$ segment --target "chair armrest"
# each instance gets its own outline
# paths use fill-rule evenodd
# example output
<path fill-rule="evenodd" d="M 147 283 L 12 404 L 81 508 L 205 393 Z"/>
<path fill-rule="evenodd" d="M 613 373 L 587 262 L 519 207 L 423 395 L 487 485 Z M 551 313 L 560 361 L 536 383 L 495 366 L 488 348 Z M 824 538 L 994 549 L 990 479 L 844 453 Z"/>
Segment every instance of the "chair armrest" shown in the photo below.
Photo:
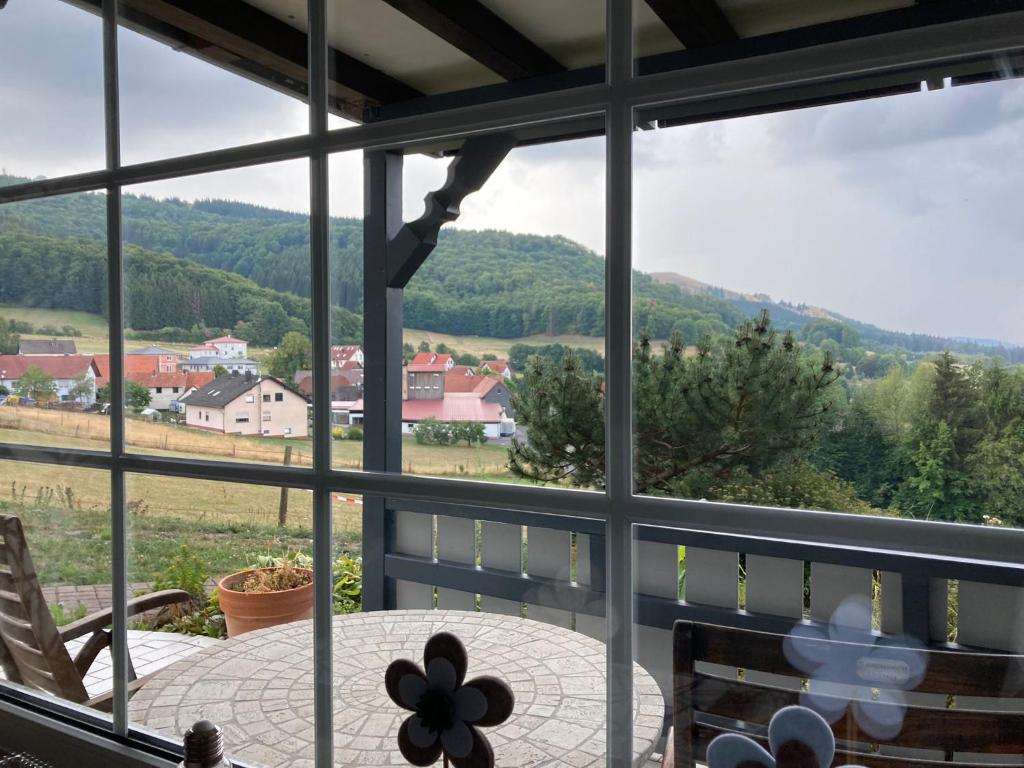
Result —
<path fill-rule="evenodd" d="M 183 590 L 163 590 L 145 595 L 129 600 L 127 604 L 127 615 L 131 616 L 168 605 L 188 602 L 192 599 L 189 594 Z M 112 609 L 108 608 L 89 615 L 83 618 L 59 628 L 60 638 L 65 642 L 101 630 L 112 623 Z"/>
<path fill-rule="evenodd" d="M 675 759 L 674 736 L 674 730 L 670 726 L 666 739 L 662 765 L 662 768 L 674 768 Z"/>

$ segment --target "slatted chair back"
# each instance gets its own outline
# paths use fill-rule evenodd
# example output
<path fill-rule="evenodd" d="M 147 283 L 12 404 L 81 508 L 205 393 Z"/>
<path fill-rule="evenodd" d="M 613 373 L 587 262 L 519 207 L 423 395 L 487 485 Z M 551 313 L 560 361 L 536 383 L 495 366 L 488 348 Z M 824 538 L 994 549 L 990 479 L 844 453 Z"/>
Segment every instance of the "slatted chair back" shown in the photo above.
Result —
<path fill-rule="evenodd" d="M 20 519 L 16 516 L 0 515 L 0 634 L 0 662 L 8 680 L 78 703 L 85 703 L 89 698 L 81 677 L 64 645 L 41 590 Z"/>
<path fill-rule="evenodd" d="M 686 768 L 705 761 L 708 742 L 721 733 L 736 732 L 751 736 L 767 748 L 766 727 L 773 714 L 786 705 L 803 704 L 844 713 L 831 725 L 837 741 L 835 765 L 855 764 L 869 768 L 921 767 L 964 768 L 1014 760 L 1018 763 L 1024 754 L 1024 701 L 1005 701 L 1024 697 L 1024 656 L 951 650 L 912 649 L 875 643 L 800 638 L 801 657 L 823 660 L 816 669 L 798 668 L 792 663 L 794 640 L 783 635 L 681 621 L 673 631 L 673 740 L 675 768 Z M 903 718 L 897 734 L 883 740 L 865 716 L 857 717 L 856 702 L 869 702 L 875 716 Z M 992 709 L 975 710 L 957 705 L 957 697 L 983 697 Z M 889 692 L 939 695 L 917 698 L 905 704 L 891 703 Z M 916 674 L 907 666 L 907 658 L 925 661 L 923 672 Z M 800 697 L 807 685 L 816 691 L 816 704 Z"/>

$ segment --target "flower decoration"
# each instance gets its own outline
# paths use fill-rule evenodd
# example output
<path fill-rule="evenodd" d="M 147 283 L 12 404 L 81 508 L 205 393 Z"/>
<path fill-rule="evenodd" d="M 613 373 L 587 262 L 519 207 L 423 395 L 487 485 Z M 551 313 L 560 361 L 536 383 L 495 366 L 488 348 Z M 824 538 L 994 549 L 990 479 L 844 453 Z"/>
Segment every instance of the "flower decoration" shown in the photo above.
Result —
<path fill-rule="evenodd" d="M 827 630 L 805 625 L 795 627 L 784 641 L 784 651 L 788 661 L 811 678 L 809 690 L 802 693 L 800 702 L 820 714 L 830 723 L 838 721 L 849 708 L 862 732 L 880 741 L 893 738 L 901 731 L 906 707 L 905 692 L 916 687 L 923 679 L 928 659 L 917 641 L 901 635 L 882 646 L 871 632 L 871 602 L 866 596 L 851 596 L 840 603 L 832 615 Z"/>
<path fill-rule="evenodd" d="M 491 746 L 479 728 L 501 724 L 511 715 L 514 705 L 514 694 L 505 682 L 491 676 L 481 676 L 464 683 L 468 662 L 467 653 L 461 641 L 452 633 L 442 632 L 432 636 L 427 642 L 424 651 L 424 670 L 409 659 L 398 659 L 390 664 L 384 677 L 388 694 L 397 705 L 413 712 L 402 724 L 397 737 L 401 753 L 414 766 L 430 766 L 443 754 L 457 768 L 494 768 L 494 755 Z"/>
<path fill-rule="evenodd" d="M 794 705 L 782 709 L 775 713 L 768 726 L 768 737 L 770 752 L 748 736 L 733 733 L 721 735 L 712 740 L 707 749 L 706 762 L 708 768 L 830 768 L 835 750 L 835 738 L 827 722 L 814 711 L 804 707 Z"/>

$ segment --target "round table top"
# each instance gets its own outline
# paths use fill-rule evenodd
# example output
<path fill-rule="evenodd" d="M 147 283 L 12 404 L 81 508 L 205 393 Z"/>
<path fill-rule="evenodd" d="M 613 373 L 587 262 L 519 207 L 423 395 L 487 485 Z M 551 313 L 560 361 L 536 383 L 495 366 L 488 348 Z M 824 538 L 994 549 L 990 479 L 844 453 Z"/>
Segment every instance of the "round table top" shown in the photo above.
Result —
<path fill-rule="evenodd" d="M 573 766 L 577 768 L 605 766 L 606 645 L 582 634 L 541 622 L 481 612 L 401 610 L 334 617 L 334 764 L 352 766 L 405 764 L 396 744 L 399 727 L 409 713 L 391 702 L 384 687 L 385 668 L 396 658 L 409 658 L 421 665 L 425 640 L 443 629 L 455 633 L 465 644 L 469 658 L 468 679 L 480 674 L 496 675 L 509 683 L 516 697 L 513 715 L 500 726 L 483 729 L 494 749 L 496 766 Z M 313 722 L 312 621 L 303 621 L 249 633 L 202 650 L 156 673 L 129 701 L 129 720 L 179 737 L 197 720 L 208 719 L 222 727 L 229 753 L 267 768 L 312 768 L 314 749 Z M 649 757 L 663 727 L 664 703 L 659 687 L 643 667 L 634 665 L 634 765 L 639 765 Z"/>

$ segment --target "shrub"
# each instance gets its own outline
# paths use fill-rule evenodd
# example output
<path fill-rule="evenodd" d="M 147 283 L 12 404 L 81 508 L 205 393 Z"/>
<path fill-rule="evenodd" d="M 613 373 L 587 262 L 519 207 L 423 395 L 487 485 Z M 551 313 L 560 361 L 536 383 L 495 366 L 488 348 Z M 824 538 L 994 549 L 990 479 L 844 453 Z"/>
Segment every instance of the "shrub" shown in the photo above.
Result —
<path fill-rule="evenodd" d="M 179 589 L 186 591 L 196 601 L 204 600 L 206 595 L 205 585 L 209 578 L 209 574 L 204 563 L 200 559 L 187 545 L 182 545 L 176 554 L 157 577 L 153 585 L 154 590 Z"/>
<path fill-rule="evenodd" d="M 362 429 L 358 427 L 351 427 L 348 432 L 347 436 L 349 440 L 362 441 L 364 436 L 364 433 Z"/>
<path fill-rule="evenodd" d="M 335 614 L 355 613 L 361 611 L 362 575 L 362 563 L 361 558 L 351 556 L 347 552 L 335 560 L 333 566 L 333 602 Z"/>
<path fill-rule="evenodd" d="M 345 431 L 343 428 L 332 428 L 332 436 L 334 440 L 343 440 L 346 438 Z"/>

